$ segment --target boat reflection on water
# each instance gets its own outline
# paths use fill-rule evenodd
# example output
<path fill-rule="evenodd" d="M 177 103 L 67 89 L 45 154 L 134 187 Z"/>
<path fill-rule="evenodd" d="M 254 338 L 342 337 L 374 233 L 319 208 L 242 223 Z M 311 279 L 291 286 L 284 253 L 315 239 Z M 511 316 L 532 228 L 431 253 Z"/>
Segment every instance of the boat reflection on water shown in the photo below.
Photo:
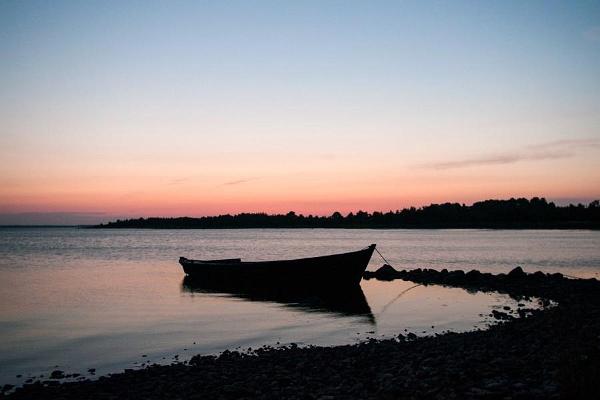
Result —
<path fill-rule="evenodd" d="M 245 285 L 240 282 L 230 283 L 218 282 L 196 279 L 187 275 L 183 280 L 181 288 L 182 292 L 210 294 L 225 294 L 238 298 L 250 301 L 263 302 L 274 302 L 294 309 L 298 309 L 307 312 L 321 312 L 332 313 L 339 316 L 360 317 L 375 325 L 375 318 L 360 286 L 356 285 L 336 289 L 300 288 L 293 287 L 253 286 Z"/>

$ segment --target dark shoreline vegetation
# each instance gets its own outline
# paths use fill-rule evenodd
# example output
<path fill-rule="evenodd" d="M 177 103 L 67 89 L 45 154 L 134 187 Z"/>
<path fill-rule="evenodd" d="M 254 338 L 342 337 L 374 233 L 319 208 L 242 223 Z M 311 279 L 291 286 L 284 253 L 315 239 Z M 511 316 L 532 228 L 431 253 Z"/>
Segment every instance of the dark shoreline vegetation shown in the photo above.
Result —
<path fill-rule="evenodd" d="M 344 216 L 336 211 L 330 216 L 318 216 L 297 214 L 292 211 L 286 214 L 271 215 L 264 213 L 243 213 L 235 215 L 223 215 L 194 218 L 188 217 L 163 218 L 157 217 L 120 220 L 94 226 L 91 228 L 135 228 L 158 229 L 219 229 L 254 228 L 419 228 L 447 229 L 456 228 L 523 229 L 600 229 L 600 201 L 596 200 L 586 206 L 582 204 L 563 206 L 558 206 L 541 198 L 534 197 L 530 200 L 524 198 L 504 200 L 488 200 L 477 202 L 470 206 L 456 203 L 433 204 L 420 208 L 413 207 L 395 211 L 369 213 L 361 211 Z"/>
<path fill-rule="evenodd" d="M 493 311 L 493 316 L 501 322 L 487 329 L 461 333 L 448 333 L 419 338 L 401 331 L 395 339 L 369 341 L 355 345 L 301 348 L 295 345 L 279 348 L 266 347 L 247 353 L 226 351 L 218 356 L 195 356 L 190 361 L 165 366 L 157 365 L 80 382 L 60 383 L 54 379 L 27 384 L 8 395 L 8 399 L 218 399 L 249 398 L 272 399 L 446 399 L 479 398 L 503 399 L 596 398 L 600 372 L 600 281 L 593 279 L 569 279 L 559 274 L 525 273 L 518 267 L 507 274 L 421 269 L 397 271 L 388 265 L 365 275 L 366 279 L 404 279 L 423 284 L 441 284 L 476 291 L 500 291 L 518 298 L 539 297 L 548 305 L 550 300 L 558 303 L 541 310 L 524 309 Z M 59 378 L 63 371 L 54 371 Z"/>

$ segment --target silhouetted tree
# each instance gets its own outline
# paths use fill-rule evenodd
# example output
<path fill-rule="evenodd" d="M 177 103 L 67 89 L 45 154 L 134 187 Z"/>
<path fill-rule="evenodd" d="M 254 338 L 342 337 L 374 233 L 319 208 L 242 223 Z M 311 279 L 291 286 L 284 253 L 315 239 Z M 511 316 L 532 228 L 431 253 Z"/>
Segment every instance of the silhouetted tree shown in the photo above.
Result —
<path fill-rule="evenodd" d="M 477 202 L 470 206 L 456 203 L 432 204 L 418 209 L 414 207 L 384 213 L 376 211 L 371 214 L 361 210 L 354 213 L 350 212 L 345 217 L 338 211 L 327 217 L 297 214 L 293 211 L 283 214 L 269 215 L 265 213 L 243 213 L 235 215 L 224 215 L 195 218 L 186 217 L 170 218 L 142 218 L 116 221 L 95 226 L 101 228 L 160 228 L 179 229 L 202 228 L 314 228 L 318 227 L 331 228 L 581 228 L 600 229 L 600 200 L 594 200 L 587 206 L 581 204 L 559 207 L 543 198 L 534 197 L 530 200 L 523 198 L 504 200 L 488 200 Z"/>

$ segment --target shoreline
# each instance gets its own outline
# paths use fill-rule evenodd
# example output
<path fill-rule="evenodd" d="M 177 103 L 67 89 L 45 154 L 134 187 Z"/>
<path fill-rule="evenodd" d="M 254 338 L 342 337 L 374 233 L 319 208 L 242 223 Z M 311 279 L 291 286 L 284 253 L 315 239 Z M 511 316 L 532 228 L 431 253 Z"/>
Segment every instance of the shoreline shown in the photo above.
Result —
<path fill-rule="evenodd" d="M 320 226 L 298 226 L 280 227 L 266 226 L 244 227 L 147 227 L 143 226 L 137 227 L 122 227 L 90 225 L 0 225 L 0 229 L 68 229 L 101 230 L 115 231 L 124 230 L 163 230 L 167 231 L 174 230 L 242 230 L 329 230 L 405 230 L 409 231 L 422 230 L 464 230 L 507 231 L 586 231 L 596 232 L 600 230 L 600 226 L 525 226 L 398 226 L 394 227 L 384 226 L 342 226 L 338 227 Z"/>
<path fill-rule="evenodd" d="M 243 226 L 203 227 L 199 226 L 193 227 L 185 227 L 181 226 L 169 227 L 145 226 L 119 226 L 97 225 L 73 226 L 79 229 L 106 230 L 125 230 L 129 229 L 134 230 L 235 230 L 268 229 L 278 230 L 285 229 L 295 230 L 323 229 L 329 230 L 334 229 L 361 230 L 506 230 L 511 231 L 534 230 L 540 230 L 545 231 L 552 230 L 567 231 L 565 230 L 582 231 L 596 231 L 600 230 L 600 225 L 594 224 L 579 224 L 577 225 L 524 225 L 520 226 L 508 225 L 477 225 L 469 226 L 447 225 L 424 225 L 414 226 L 410 225 L 402 226 Z"/>
<path fill-rule="evenodd" d="M 555 398 L 565 397 L 590 398 L 596 394 L 597 383 L 600 379 L 600 282 L 594 279 L 568 279 L 560 274 L 525 273 L 518 267 L 508 274 L 419 269 L 408 271 L 397 271 L 387 265 L 374 272 L 365 272 L 365 279 L 402 279 L 424 284 L 438 284 L 474 290 L 503 292 L 515 297 L 537 297 L 558 302 L 555 306 L 543 310 L 531 311 L 516 319 L 501 312 L 493 316 L 502 321 L 486 330 L 443 334 L 418 338 L 400 333 L 396 339 L 376 340 L 347 346 L 300 348 L 294 345 L 283 348 L 260 348 L 249 354 L 227 351 L 218 356 L 195 356 L 186 364 L 157 365 L 102 377 L 97 380 L 63 383 L 48 381 L 27 384 L 6 397 L 10 399 L 73 398 L 296 398 L 300 399 L 363 398 Z"/>

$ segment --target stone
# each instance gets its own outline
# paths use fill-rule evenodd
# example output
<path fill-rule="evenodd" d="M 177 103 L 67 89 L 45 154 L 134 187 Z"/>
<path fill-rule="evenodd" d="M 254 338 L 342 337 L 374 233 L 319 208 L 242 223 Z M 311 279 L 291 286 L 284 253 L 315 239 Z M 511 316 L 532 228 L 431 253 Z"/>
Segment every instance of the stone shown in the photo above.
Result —
<path fill-rule="evenodd" d="M 518 266 L 512 270 L 508 273 L 507 277 L 511 279 L 520 279 L 526 276 L 525 272 L 523 270 L 520 266 Z"/>
<path fill-rule="evenodd" d="M 374 274 L 377 279 L 384 280 L 391 280 L 395 279 L 398 275 L 398 271 L 394 269 L 391 265 L 387 264 L 384 264 L 383 266 L 376 270 Z"/>
<path fill-rule="evenodd" d="M 50 379 L 61 379 L 65 378 L 65 376 L 64 371 L 58 370 L 54 370 L 50 375 Z"/>

